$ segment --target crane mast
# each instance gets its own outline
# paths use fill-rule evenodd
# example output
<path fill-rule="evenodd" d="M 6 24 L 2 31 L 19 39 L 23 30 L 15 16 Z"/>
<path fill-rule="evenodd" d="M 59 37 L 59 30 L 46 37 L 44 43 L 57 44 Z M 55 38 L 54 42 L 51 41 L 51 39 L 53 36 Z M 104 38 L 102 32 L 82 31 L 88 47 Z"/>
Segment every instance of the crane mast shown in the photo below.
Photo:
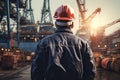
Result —
<path fill-rule="evenodd" d="M 51 13 L 50 8 L 50 0 L 44 0 L 43 4 L 42 13 L 40 25 L 43 26 L 47 26 L 50 25 L 48 26 L 53 26 L 53 22 Z"/>
<path fill-rule="evenodd" d="M 50 0 L 44 0 L 43 5 L 41 17 L 40 25 L 39 30 L 40 34 L 46 36 L 44 35 L 48 35 L 54 33 L 55 29 L 53 26 L 53 22 L 50 8 Z"/>
<path fill-rule="evenodd" d="M 31 0 L 26 0 L 25 3 L 26 4 L 26 8 L 23 9 L 23 14 L 21 19 L 24 20 L 24 21 L 21 21 L 21 25 L 23 25 L 24 24 L 24 21 L 26 22 L 25 24 L 34 24 L 35 23 L 35 20 L 34 20 L 34 14 L 33 14 L 33 10 L 31 6 Z M 23 23 L 22 23 L 23 22 Z"/>
<path fill-rule="evenodd" d="M 85 16 L 86 9 L 85 8 L 85 0 L 76 0 L 80 14 L 80 18 L 81 24 L 85 24 L 84 23 L 86 17 Z"/>

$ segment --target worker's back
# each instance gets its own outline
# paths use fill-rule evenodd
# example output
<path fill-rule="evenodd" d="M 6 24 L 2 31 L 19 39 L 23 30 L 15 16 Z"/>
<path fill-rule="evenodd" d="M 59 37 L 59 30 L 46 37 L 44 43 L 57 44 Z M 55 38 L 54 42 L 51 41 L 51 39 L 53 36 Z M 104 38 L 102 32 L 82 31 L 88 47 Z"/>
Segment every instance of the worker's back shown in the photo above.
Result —
<path fill-rule="evenodd" d="M 47 45 L 44 46 L 49 46 L 51 50 L 49 52 L 49 59 L 51 60 L 48 60 L 47 74 L 47 79 L 50 80 L 81 80 L 81 78 L 83 74 L 83 70 L 82 55 L 84 55 L 84 49 L 83 49 L 85 45 L 82 39 L 78 37 L 74 36 L 70 30 L 67 30 L 63 29 L 61 33 L 61 31 L 57 31 L 55 34 L 44 39 L 44 41 L 47 41 L 43 43 Z"/>

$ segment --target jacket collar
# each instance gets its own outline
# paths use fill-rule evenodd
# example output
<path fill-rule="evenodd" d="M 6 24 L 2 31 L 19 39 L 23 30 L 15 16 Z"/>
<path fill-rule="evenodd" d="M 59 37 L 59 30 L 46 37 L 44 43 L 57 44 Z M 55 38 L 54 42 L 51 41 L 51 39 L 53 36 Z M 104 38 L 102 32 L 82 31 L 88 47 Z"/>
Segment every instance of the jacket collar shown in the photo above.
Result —
<path fill-rule="evenodd" d="M 57 28 L 57 29 L 55 33 L 62 32 L 72 33 L 73 34 L 72 30 L 68 28 Z"/>

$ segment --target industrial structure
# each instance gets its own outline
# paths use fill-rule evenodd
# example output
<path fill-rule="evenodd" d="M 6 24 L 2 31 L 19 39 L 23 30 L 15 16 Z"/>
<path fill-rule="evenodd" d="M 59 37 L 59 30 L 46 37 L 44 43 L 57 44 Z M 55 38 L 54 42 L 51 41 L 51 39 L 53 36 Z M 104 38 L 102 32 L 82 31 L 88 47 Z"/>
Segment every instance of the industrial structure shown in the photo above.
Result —
<path fill-rule="evenodd" d="M 77 3 L 80 16 L 79 17 L 79 23 L 82 23 L 80 24 L 79 25 L 79 29 L 77 30 L 76 35 L 80 36 L 81 37 L 89 42 L 90 42 L 90 38 L 91 26 L 90 24 L 93 19 L 97 13 L 100 13 L 101 9 L 102 8 L 97 8 L 91 15 L 86 18 L 86 13 L 87 11 L 85 5 L 85 3 L 86 5 L 85 0 L 76 0 Z"/>
<path fill-rule="evenodd" d="M 40 24 L 39 32 L 42 34 L 46 35 L 54 33 L 55 29 L 53 26 L 54 26 L 53 23 L 51 12 L 50 7 L 50 0 L 44 0 L 43 2 L 43 6 L 41 16 L 42 14 L 40 22 L 39 26 Z"/>
<path fill-rule="evenodd" d="M 3 38 L 1 38 L 0 46 L 3 47 L 3 46 L 6 47 L 10 47 L 8 48 L 14 47 L 18 47 L 24 50 L 30 51 L 34 51 L 36 47 L 39 40 L 45 36 L 54 33 L 55 29 L 53 26 L 52 15 L 51 16 L 50 5 L 50 1 L 48 0 L 44 0 L 43 5 L 42 14 L 41 18 L 40 23 L 35 23 L 33 11 L 31 3 L 31 0 L 15 0 L 7 1 L 3 0 L 1 1 L 0 2 L 0 8 L 1 14 L 0 12 L 1 27 L 2 25 L 1 32 L 1 36 L 5 37 Z M 13 27 L 11 28 L 12 25 L 11 24 L 9 20 L 8 18 L 8 20 L 4 19 L 4 20 L 2 19 L 6 16 L 11 19 L 14 20 L 15 24 L 13 25 L 16 25 L 16 32 L 13 32 Z M 10 10 L 9 9 L 7 6 L 7 4 L 5 7 L 5 3 L 6 5 L 7 3 L 10 4 Z M 7 40 L 8 35 L 9 36 L 13 36 L 9 38 L 11 39 L 9 40 Z M 4 12 L 8 10 L 8 15 L 4 14 L 6 13 Z M 35 44 L 34 45 L 34 46 L 31 45 Z M 4 10 L 5 8 L 6 10 Z M 9 10 L 10 12 L 9 14 Z M 12 39 L 12 43 L 11 41 Z M 10 15 L 10 18 L 9 16 Z"/>
<path fill-rule="evenodd" d="M 34 24 L 35 22 L 33 11 L 31 4 L 31 0 L 26 0 L 25 3 L 26 7 L 22 9 L 22 14 L 20 16 L 20 25 L 23 25 Z"/>
<path fill-rule="evenodd" d="M 7 1 L 4 0 L 0 1 L 0 2 L 2 5 L 0 6 L 1 8 L 1 19 L 2 25 L 1 23 L 2 28 L 1 35 L 2 36 L 4 37 L 5 35 L 8 37 L 3 39 L 7 39 L 2 41 L 1 39 L 1 46 L 3 46 L 9 48 L 16 47 L 24 49 L 22 46 L 23 44 L 25 47 L 25 44 L 20 42 L 25 40 L 22 39 L 28 38 L 26 37 L 30 35 L 28 34 L 32 32 L 35 34 L 37 29 L 36 30 L 37 25 L 35 25 L 35 22 L 33 12 L 31 5 L 31 0 L 9 0 L 11 1 L 7 0 Z M 10 27 L 14 27 L 11 24 L 10 19 L 11 19 L 16 23 L 13 25 L 16 25 L 16 32 L 13 32 L 12 28 Z M 3 19 L 6 15 L 7 19 L 7 20 L 4 19 L 3 21 Z M 31 27 L 33 31 L 29 31 L 31 30 Z M 3 11 L 4 13 L 4 14 L 2 13 Z M 10 6 L 10 10 L 9 8 Z M 7 11 L 7 15 L 6 13 Z M 28 44 L 27 46 L 29 46 Z M 9 4 L 11 5 L 8 5 Z"/>
<path fill-rule="evenodd" d="M 120 72 L 120 45 L 120 30 L 118 30 L 114 33 L 112 35 L 106 36 L 104 34 L 106 28 L 110 27 L 115 24 L 120 22 L 120 19 L 117 19 L 112 22 L 109 23 L 103 26 L 101 26 L 94 30 L 93 28 L 92 30 L 92 28 L 90 24 L 93 19 L 97 13 L 100 13 L 101 9 L 102 8 L 97 8 L 90 16 L 86 18 L 85 12 L 86 13 L 87 11 L 85 5 L 85 0 L 76 0 L 78 6 L 79 12 L 80 15 L 79 20 L 81 24 L 79 24 L 79 28 L 76 33 L 76 35 L 81 37 L 89 42 L 92 49 L 96 64 L 96 65 L 98 68 L 102 68 L 108 70 L 119 72 Z M 93 35 L 92 33 L 91 35 L 91 31 L 93 30 Z"/>
<path fill-rule="evenodd" d="M 104 32 L 105 33 L 105 29 L 112 26 L 111 26 L 120 22 L 120 19 L 117 19 L 103 26 L 101 26 L 99 27 L 93 31 L 95 33 L 90 36 L 91 37 L 91 46 L 93 50 L 99 50 L 100 49 L 101 52 L 104 49 L 106 51 L 106 49 L 108 49 L 108 48 L 110 49 L 111 48 L 113 49 L 115 46 L 111 47 L 111 46 L 113 43 L 112 43 L 113 41 L 112 40 L 114 40 L 114 37 L 112 37 L 113 35 L 118 35 L 115 32 L 114 34 L 108 36 L 105 36 Z M 110 38 L 109 36 L 111 36 L 111 39 L 108 42 L 108 38 Z M 119 29 L 118 32 L 119 32 Z M 119 37 L 119 36 L 116 36 Z M 111 41 L 110 41 L 111 40 Z"/>

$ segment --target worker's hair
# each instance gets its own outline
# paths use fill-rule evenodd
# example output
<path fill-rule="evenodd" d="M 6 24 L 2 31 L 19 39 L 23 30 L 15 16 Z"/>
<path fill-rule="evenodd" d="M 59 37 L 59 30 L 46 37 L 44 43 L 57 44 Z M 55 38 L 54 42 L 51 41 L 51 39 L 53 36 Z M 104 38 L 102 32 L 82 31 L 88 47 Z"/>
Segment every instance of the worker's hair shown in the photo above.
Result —
<path fill-rule="evenodd" d="M 55 24 L 58 29 L 58 27 L 63 28 L 70 28 L 70 27 L 73 23 L 73 21 L 69 20 L 56 20 Z"/>

